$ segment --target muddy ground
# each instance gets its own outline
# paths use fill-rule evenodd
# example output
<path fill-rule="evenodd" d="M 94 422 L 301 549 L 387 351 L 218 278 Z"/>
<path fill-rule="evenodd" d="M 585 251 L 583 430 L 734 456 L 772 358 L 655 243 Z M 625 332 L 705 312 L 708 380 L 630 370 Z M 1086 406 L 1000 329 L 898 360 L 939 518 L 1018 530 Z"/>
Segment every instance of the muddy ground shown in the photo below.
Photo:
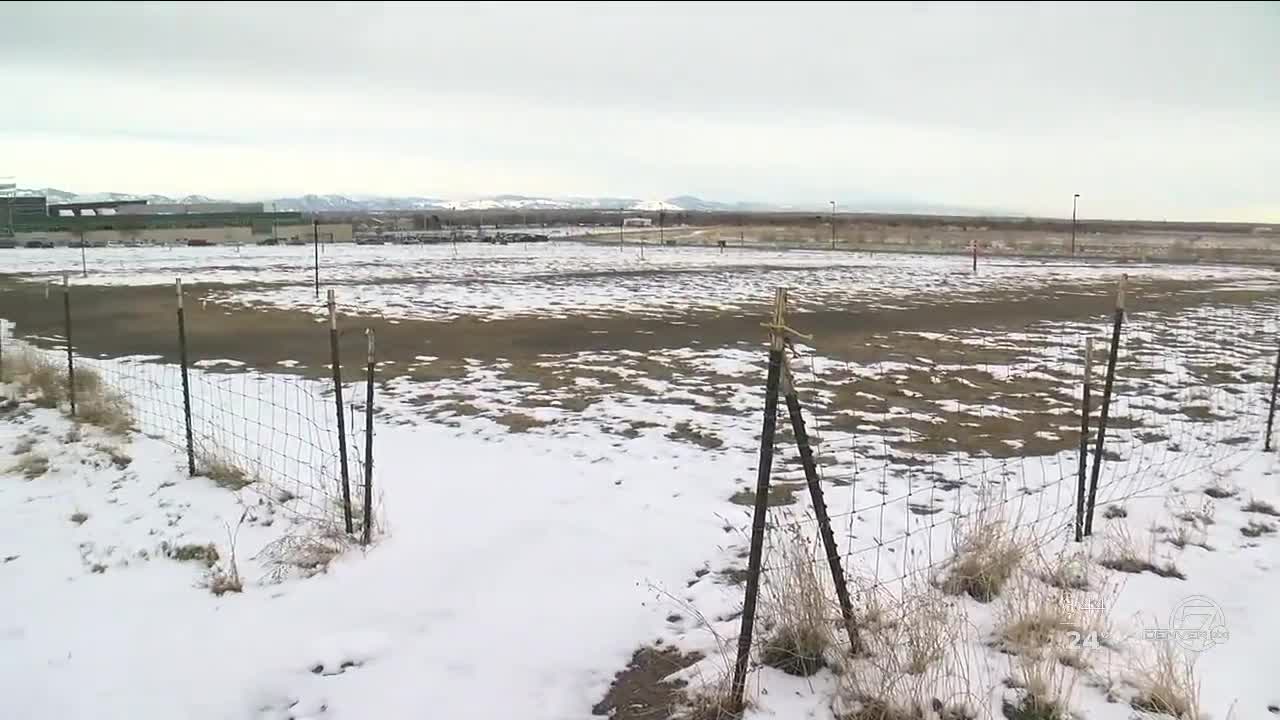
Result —
<path fill-rule="evenodd" d="M 362 366 L 365 358 L 365 327 L 375 330 L 379 360 L 411 366 L 416 355 L 439 357 L 428 369 L 417 368 L 415 377 L 423 380 L 460 373 L 466 359 L 487 362 L 501 359 L 521 366 L 544 355 L 625 350 L 641 352 L 688 347 L 710 348 L 765 341 L 765 332 L 759 325 L 768 312 L 762 305 L 758 314 L 694 311 L 663 320 L 622 315 L 604 317 L 483 319 L 468 317 L 445 321 L 387 319 L 374 314 L 340 319 L 342 365 Z M 1114 302 L 1110 283 L 1074 282 L 1045 285 L 1032 296 L 1012 297 L 1002 291 L 968 296 L 961 300 L 916 298 L 917 307 L 885 310 L 874 303 L 799 314 L 792 319 L 796 329 L 814 335 L 813 346 L 826 356 L 857 362 L 868 360 L 868 340 L 877 334 L 962 328 L 1009 332 L 1043 320 L 1082 321 L 1107 315 Z M 190 360 L 231 359 L 262 370 L 326 376 L 330 350 L 327 324 L 311 313 L 295 310 L 224 307 L 203 299 L 220 291 L 256 287 L 209 284 L 187 290 L 186 315 L 188 349 Z M 72 330 L 77 352 L 96 357 L 154 355 L 175 363 L 179 352 L 174 291 L 168 286 L 81 286 L 72 288 Z M 0 314 L 16 323 L 16 334 L 52 345 L 64 336 L 63 295 L 56 288 L 46 300 L 44 286 L 0 275 Z M 1130 311 L 1169 311 L 1201 305 L 1245 305 L 1269 296 L 1262 290 L 1221 290 L 1210 280 L 1136 280 L 1130 284 Z M 886 359 L 883 346 L 875 344 L 875 359 Z M 291 370 L 278 363 L 293 360 L 301 366 Z"/>

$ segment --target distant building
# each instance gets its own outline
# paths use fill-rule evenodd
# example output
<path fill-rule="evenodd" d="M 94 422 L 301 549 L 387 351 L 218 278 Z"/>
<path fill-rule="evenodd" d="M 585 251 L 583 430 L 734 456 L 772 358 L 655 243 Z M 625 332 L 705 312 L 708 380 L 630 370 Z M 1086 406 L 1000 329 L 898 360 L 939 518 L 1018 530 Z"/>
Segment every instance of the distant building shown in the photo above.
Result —
<path fill-rule="evenodd" d="M 31 242 L 59 245 L 84 243 L 93 245 L 118 244 L 280 244 L 313 242 L 316 234 L 321 243 L 352 242 L 352 226 L 348 223 L 322 223 L 316 228 L 298 212 L 265 212 L 261 203 L 230 203 L 150 204 L 143 200 L 60 203 L 48 204 L 43 197 L 0 197 L 0 232 L 12 232 L 19 245 Z"/>
<path fill-rule="evenodd" d="M 623 225 L 627 227 L 653 227 L 653 221 L 651 218 L 641 217 L 631 217 L 623 219 Z"/>

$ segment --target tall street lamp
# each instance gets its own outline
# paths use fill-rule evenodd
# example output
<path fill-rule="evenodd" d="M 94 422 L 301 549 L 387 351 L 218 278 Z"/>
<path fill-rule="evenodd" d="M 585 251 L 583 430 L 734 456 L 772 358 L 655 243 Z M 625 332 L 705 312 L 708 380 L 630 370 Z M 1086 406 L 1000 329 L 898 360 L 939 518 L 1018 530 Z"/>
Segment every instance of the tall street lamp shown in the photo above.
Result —
<path fill-rule="evenodd" d="M 1075 257 L 1076 251 L 1076 225 L 1077 203 L 1080 194 L 1076 192 L 1073 196 L 1073 207 L 1071 233 L 1071 255 Z"/>

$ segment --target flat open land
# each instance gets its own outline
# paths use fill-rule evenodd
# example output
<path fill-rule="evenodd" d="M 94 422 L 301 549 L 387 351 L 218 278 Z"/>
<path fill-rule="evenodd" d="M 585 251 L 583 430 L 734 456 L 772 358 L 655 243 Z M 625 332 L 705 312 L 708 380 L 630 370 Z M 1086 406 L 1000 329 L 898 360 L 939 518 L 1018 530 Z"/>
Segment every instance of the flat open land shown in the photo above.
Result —
<path fill-rule="evenodd" d="M 198 640 L 220 647 L 185 673 L 236 691 L 203 715 L 176 698 L 200 693 L 180 678 L 166 707 L 183 716 L 362 717 L 370 693 L 389 718 L 427 707 L 442 717 L 500 717 L 503 697 L 540 698 L 520 716 L 561 720 L 616 708 L 617 717 L 664 717 L 675 690 L 660 672 L 626 693 L 609 685 L 639 647 L 677 648 L 676 656 L 645 650 L 695 688 L 722 663 L 720 640 L 736 636 L 758 460 L 773 288 L 790 288 L 791 363 L 846 571 L 868 587 L 896 591 L 942 571 L 957 546 L 957 526 L 991 500 L 1047 554 L 1066 553 L 1075 510 L 1086 339 L 1092 339 L 1092 427 L 1097 427 L 1119 281 L 1128 276 L 1097 502 L 1128 514 L 1097 523 L 1147 538 L 1152 558 L 1175 561 L 1186 579 L 1123 574 L 1124 592 L 1106 598 L 1112 617 L 1133 639 L 1144 632 L 1139 615 L 1165 620 L 1186 596 L 1203 594 L 1226 606 L 1232 640 L 1203 654 L 1201 704 L 1219 714 L 1237 702 L 1239 717 L 1262 717 L 1277 698 L 1267 671 L 1238 659 L 1262 657 L 1280 629 L 1274 618 L 1276 534 L 1243 532 L 1259 517 L 1244 508 L 1251 498 L 1280 502 L 1274 455 L 1261 450 L 1277 344 L 1279 274 L 1266 267 L 983 257 L 975 274 L 967 256 L 676 245 L 639 247 L 637 235 L 619 244 L 559 241 L 525 246 L 332 246 L 320 256 L 318 296 L 311 247 L 93 248 L 82 279 L 79 250 L 0 250 L 0 313 L 12 336 L 52 352 L 65 341 L 61 272 L 70 272 L 74 349 L 93 366 L 169 378 L 178 357 L 174 279 L 183 279 L 189 355 L 198 386 L 296 387 L 320 399 L 332 392 L 326 292 L 336 296 L 345 402 L 363 402 L 367 328 L 376 336 L 375 462 L 387 535 L 365 555 L 352 550 L 321 576 L 251 584 L 230 601 L 175 583 Z M 166 525 L 153 493 L 108 502 L 65 466 L 35 506 L 32 485 L 0 493 L 0 507 L 19 506 L 38 524 L 78 503 L 136 519 L 139 532 L 90 537 L 102 522 L 85 522 L 74 539 L 44 532 L 42 542 L 118 547 L 116 558 L 155 548 L 142 526 Z M 755 667 L 752 688 L 759 717 L 838 716 L 837 677 L 800 680 L 771 667 Z M 784 409 L 774 458 L 771 527 L 813 531 L 812 505 Z M 1127 662 L 1148 646 L 1117 641 L 1081 672 L 1076 706 L 1089 718 L 1127 717 L 1132 691 L 1095 684 L 1104 662 Z M 1205 545 L 1166 542 L 1208 486 L 1233 488 L 1209 522 L 1194 525 Z M 125 683 L 115 668 L 163 664 L 164 641 L 134 649 L 128 663 L 97 656 L 76 670 Z M 1002 668 L 971 675 L 980 716 L 997 716 L 1008 692 Z M 124 607 L 175 580 L 171 576 L 66 602 Z M 0 605 L 15 606 L 30 637 L 62 618 L 5 589 Z M 95 556 L 107 573 L 53 565 L 47 585 L 73 571 L 84 584 L 140 572 L 138 559 L 118 567 Z M 139 409 L 141 433 L 182 445 L 167 400 L 164 411 Z M 988 605 L 972 602 L 979 631 L 968 645 L 989 666 L 1007 661 L 987 639 Z M 221 544 L 229 500 L 220 503 L 183 536 Z M 47 663 L 46 645 L 11 637 L 0 653 L 26 663 Z M 239 546 L 242 559 L 276 539 L 283 523 L 253 528 Z M 766 584 L 786 569 L 774 535 L 766 546 Z M 222 645 L 233 620 L 254 629 L 241 652 Z M 162 507 L 195 502 L 182 471 Z M 103 717 L 124 717 L 143 699 L 118 694 Z M 448 667 L 449 681 L 400 682 L 427 667 Z M 182 455 L 157 444 L 155 468 L 185 467 Z M 53 705 L 28 691 L 18 707 L 47 714 Z M 4 531 L 0 543 L 38 552 L 18 531 Z M 201 395 L 197 413 L 210 425 L 217 396 Z M 245 431 L 235 435 L 246 449 L 275 441 Z M 36 431 L 27 426 L 0 438 L 13 444 Z M 58 650 L 84 649 L 78 639 L 60 636 Z M 335 620 L 310 607 L 348 608 Z M 526 638 L 521 651 L 502 650 L 512 637 Z M 272 483 L 269 452 L 260 483 Z"/>

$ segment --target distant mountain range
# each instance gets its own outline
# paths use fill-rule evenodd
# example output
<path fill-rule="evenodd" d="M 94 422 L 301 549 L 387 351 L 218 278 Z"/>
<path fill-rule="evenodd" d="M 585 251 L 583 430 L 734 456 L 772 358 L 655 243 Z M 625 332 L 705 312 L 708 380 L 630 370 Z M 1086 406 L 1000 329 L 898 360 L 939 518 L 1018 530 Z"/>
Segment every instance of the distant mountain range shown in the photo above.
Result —
<path fill-rule="evenodd" d="M 455 200 L 415 196 L 357 196 L 307 194 L 302 196 L 262 199 L 265 208 L 281 211 L 368 213 L 456 209 L 469 210 L 620 209 L 651 212 L 656 211 L 755 212 L 782 211 L 821 212 L 829 210 L 829 203 L 794 205 L 753 202 L 719 202 L 686 195 L 660 200 L 617 197 L 570 197 L 560 198 L 506 194 Z M 198 195 L 176 197 L 154 194 L 137 194 L 109 192 L 79 194 L 54 188 L 16 190 L 19 196 L 46 196 L 51 203 L 92 202 L 108 200 L 143 200 L 157 204 L 209 203 L 233 201 Z M 994 213 L 980 209 L 906 202 L 838 202 L 838 209 L 843 212 L 867 212 L 923 214 L 985 215 Z"/>

